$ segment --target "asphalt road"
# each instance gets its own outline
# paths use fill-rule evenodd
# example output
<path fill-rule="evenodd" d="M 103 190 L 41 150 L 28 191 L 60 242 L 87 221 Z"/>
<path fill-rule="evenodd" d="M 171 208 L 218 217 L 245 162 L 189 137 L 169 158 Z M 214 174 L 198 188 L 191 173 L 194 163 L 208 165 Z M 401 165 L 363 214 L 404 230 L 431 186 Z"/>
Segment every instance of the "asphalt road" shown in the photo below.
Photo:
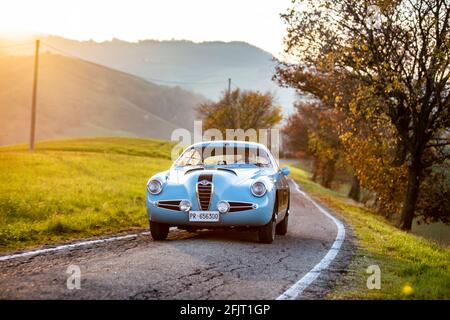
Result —
<path fill-rule="evenodd" d="M 153 242 L 148 234 L 134 238 L 62 250 L 26 257 L 21 257 L 0 262 L 0 299 L 275 299 L 310 271 L 326 256 L 335 240 L 337 232 L 337 226 L 291 185 L 291 206 L 288 232 L 286 236 L 277 236 L 273 244 L 259 244 L 256 231 L 202 231 L 194 233 L 178 230 L 171 231 L 168 240 L 163 242 Z M 333 285 L 336 278 L 344 271 L 352 250 L 350 243 L 345 242 L 333 262 L 298 298 L 322 298 Z M 67 285 L 67 268 L 72 265 L 79 266 L 81 273 L 80 289 L 68 290 Z"/>

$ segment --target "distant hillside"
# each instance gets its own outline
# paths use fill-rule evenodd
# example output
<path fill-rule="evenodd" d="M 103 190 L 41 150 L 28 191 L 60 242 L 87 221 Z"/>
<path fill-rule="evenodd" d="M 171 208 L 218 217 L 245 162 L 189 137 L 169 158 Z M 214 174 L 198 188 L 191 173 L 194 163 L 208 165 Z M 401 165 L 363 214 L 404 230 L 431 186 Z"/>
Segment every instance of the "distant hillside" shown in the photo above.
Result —
<path fill-rule="evenodd" d="M 43 53 L 40 60 L 37 113 L 37 139 L 45 139 L 78 136 L 118 135 L 152 137 L 168 139 L 175 128 L 184 127 L 191 129 L 195 116 L 193 108 L 206 98 L 177 87 L 170 87 L 157 85 L 132 75 L 121 72 L 96 64 L 76 59 L 48 53 Z M 33 69 L 33 58 L 29 56 L 0 56 L 0 145 L 27 141 L 29 137 L 30 110 Z"/>
<path fill-rule="evenodd" d="M 41 40 L 67 53 L 119 70 L 139 76 L 155 83 L 171 85 L 179 85 L 183 88 L 197 92 L 211 99 L 217 99 L 227 85 L 227 79 L 231 78 L 234 86 L 238 86 L 245 89 L 274 92 L 278 99 L 278 103 L 283 106 L 286 114 L 292 110 L 292 105 L 295 97 L 293 89 L 279 88 L 271 79 L 275 71 L 275 63 L 271 54 L 244 42 L 210 42 L 196 43 L 189 41 L 162 41 L 148 40 L 132 43 L 119 40 L 115 40 L 99 43 L 92 41 L 75 41 L 53 36 L 49 36 Z"/>

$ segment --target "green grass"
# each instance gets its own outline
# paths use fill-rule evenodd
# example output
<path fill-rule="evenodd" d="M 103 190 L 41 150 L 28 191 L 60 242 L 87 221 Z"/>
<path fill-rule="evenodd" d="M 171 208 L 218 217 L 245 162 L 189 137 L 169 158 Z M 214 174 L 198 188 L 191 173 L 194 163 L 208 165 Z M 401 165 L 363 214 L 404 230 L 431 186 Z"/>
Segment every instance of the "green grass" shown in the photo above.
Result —
<path fill-rule="evenodd" d="M 418 224 L 416 218 L 413 222 L 412 231 L 413 233 L 429 239 L 432 239 L 445 246 L 450 246 L 450 225 L 447 225 L 442 222 L 437 222 L 429 224 L 422 223 Z"/>
<path fill-rule="evenodd" d="M 110 154 L 121 154 L 131 156 L 141 156 L 159 158 L 170 159 L 171 154 L 170 153 L 175 143 L 167 141 L 153 139 L 131 138 L 108 137 L 104 138 L 90 138 L 67 140 L 59 140 L 45 141 L 41 142 L 36 145 L 36 151 L 61 151 L 82 152 Z M 28 151 L 28 145 L 24 144 L 20 144 L 18 145 L 6 146 L 0 148 L 0 152 Z"/>
<path fill-rule="evenodd" d="M 404 232 L 391 225 L 387 220 L 380 216 L 347 198 L 344 194 L 326 189 L 311 181 L 309 173 L 299 168 L 291 167 L 291 177 L 298 181 L 304 189 L 331 209 L 339 216 L 352 226 L 356 237 L 357 251 L 350 264 L 348 273 L 341 277 L 335 289 L 327 298 L 332 299 L 450 299 L 450 248 L 441 246 L 434 242 L 412 234 Z M 368 275 L 365 270 L 371 265 L 378 265 L 381 270 L 381 290 L 368 290 L 366 284 Z"/>
<path fill-rule="evenodd" d="M 145 210 L 145 185 L 148 178 L 156 172 L 168 169 L 171 164 L 170 157 L 171 143 L 162 141 L 130 138 L 100 138 L 45 142 L 37 144 L 36 152 L 31 153 L 27 151 L 26 146 L 11 146 L 0 148 L 0 251 L 6 251 L 66 240 L 147 227 L 148 222 Z"/>

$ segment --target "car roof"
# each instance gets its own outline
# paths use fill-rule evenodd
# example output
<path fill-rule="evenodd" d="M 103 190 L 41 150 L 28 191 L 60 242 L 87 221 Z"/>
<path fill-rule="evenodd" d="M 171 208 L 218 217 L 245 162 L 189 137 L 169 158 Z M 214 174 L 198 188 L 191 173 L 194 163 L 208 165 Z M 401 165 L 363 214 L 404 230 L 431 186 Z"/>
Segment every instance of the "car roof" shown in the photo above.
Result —
<path fill-rule="evenodd" d="M 252 142 L 248 141 L 232 140 L 214 140 L 212 141 L 204 141 L 196 143 L 190 146 L 191 147 L 198 147 L 202 146 L 209 147 L 220 147 L 226 145 L 230 145 L 234 147 L 247 147 L 260 148 L 266 150 L 268 150 L 266 146 L 260 143 Z"/>

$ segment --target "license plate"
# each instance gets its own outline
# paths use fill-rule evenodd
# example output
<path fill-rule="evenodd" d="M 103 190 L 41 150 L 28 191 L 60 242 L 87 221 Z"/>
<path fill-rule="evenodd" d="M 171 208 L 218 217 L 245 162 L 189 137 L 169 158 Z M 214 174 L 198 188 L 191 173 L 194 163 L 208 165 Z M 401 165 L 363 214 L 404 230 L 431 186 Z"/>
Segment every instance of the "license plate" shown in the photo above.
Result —
<path fill-rule="evenodd" d="M 219 212 L 217 211 L 190 211 L 189 214 L 189 221 L 192 222 L 219 222 Z"/>

